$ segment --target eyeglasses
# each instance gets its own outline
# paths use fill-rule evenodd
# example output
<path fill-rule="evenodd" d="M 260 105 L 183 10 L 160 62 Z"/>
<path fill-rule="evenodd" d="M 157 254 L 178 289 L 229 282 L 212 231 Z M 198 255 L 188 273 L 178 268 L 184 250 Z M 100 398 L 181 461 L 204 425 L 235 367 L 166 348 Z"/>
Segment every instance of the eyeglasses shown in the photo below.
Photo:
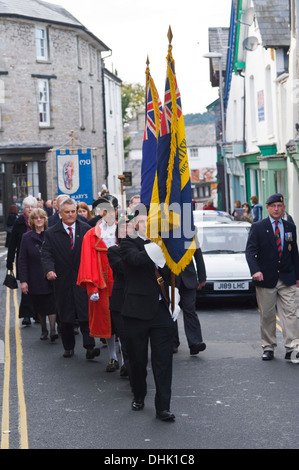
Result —
<path fill-rule="evenodd" d="M 45 219 L 45 217 L 43 216 L 34 216 L 33 218 L 34 220 L 41 219 Z"/>

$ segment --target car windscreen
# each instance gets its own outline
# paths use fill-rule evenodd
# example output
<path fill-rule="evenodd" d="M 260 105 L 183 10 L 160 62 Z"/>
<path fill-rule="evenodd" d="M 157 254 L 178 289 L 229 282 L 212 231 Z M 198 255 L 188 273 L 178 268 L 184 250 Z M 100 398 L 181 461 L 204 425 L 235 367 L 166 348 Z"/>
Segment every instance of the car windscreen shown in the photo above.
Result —
<path fill-rule="evenodd" d="M 250 227 L 240 227 L 242 226 L 234 227 L 229 227 L 225 225 L 220 226 L 206 227 L 198 227 L 198 234 L 201 248 L 203 253 L 244 253 L 245 251 L 248 235 Z"/>

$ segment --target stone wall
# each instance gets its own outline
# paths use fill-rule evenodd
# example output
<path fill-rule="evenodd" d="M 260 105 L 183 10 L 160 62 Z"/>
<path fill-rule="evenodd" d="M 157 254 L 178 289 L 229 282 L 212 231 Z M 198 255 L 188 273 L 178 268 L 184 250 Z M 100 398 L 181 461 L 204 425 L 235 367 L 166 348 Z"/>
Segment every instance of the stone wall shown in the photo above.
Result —
<path fill-rule="evenodd" d="M 0 138 L 0 146 L 15 145 L 51 145 L 54 149 L 71 146 L 71 131 L 74 131 L 74 147 L 93 147 L 93 193 L 95 197 L 105 179 L 105 157 L 104 118 L 101 50 L 97 41 L 83 31 L 73 28 L 21 20 L 0 18 L 0 79 L 4 88 L 4 97 L 0 102 L 1 113 Z M 50 113 L 51 121 L 49 127 L 41 128 L 39 122 L 37 80 L 42 77 L 49 79 Z M 47 27 L 49 43 L 49 58 L 45 61 L 37 61 L 36 56 L 35 26 Z M 56 174 L 56 159 L 55 152 L 48 152 L 47 157 L 47 175 L 48 199 L 57 195 Z M 79 80 L 82 84 L 82 98 L 84 122 L 80 127 L 79 104 Z M 92 118 L 91 87 L 93 88 L 94 104 L 94 119 Z M 80 63 L 78 66 L 78 43 L 80 52 Z"/>

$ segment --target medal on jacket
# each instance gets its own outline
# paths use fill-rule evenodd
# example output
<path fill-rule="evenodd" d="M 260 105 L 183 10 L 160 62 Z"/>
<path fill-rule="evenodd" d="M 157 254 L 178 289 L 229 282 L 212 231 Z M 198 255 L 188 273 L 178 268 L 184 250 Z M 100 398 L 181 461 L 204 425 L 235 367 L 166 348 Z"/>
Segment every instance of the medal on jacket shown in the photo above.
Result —
<path fill-rule="evenodd" d="M 290 251 L 292 250 L 292 246 L 291 243 L 293 240 L 292 236 L 292 232 L 286 232 L 285 235 L 285 241 L 288 242 L 288 250 Z"/>

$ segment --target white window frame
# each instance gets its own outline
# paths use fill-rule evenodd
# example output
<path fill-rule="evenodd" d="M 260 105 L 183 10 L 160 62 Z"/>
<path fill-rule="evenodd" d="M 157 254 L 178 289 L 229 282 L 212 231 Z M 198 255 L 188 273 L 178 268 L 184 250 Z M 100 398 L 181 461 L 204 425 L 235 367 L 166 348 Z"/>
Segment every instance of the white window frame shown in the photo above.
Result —
<path fill-rule="evenodd" d="M 190 158 L 198 158 L 199 154 L 198 149 L 196 146 L 195 148 L 191 148 L 189 149 L 190 153 Z"/>
<path fill-rule="evenodd" d="M 50 126 L 50 103 L 49 84 L 49 80 L 47 79 L 38 79 L 38 99 L 39 121 L 39 126 L 42 127 L 46 127 Z"/>
<path fill-rule="evenodd" d="M 47 28 L 38 26 L 36 26 L 35 29 L 36 49 L 36 56 L 37 60 L 44 61 L 48 61 L 49 57 L 48 50 L 48 37 Z"/>
<path fill-rule="evenodd" d="M 91 126 L 92 132 L 96 132 L 95 127 L 95 108 L 94 93 L 94 89 L 91 85 L 90 90 L 91 108 Z"/>
<path fill-rule="evenodd" d="M 83 99 L 83 85 L 81 81 L 78 81 L 78 95 L 79 113 L 79 125 L 81 130 L 83 130 L 85 129 L 84 118 Z"/>

